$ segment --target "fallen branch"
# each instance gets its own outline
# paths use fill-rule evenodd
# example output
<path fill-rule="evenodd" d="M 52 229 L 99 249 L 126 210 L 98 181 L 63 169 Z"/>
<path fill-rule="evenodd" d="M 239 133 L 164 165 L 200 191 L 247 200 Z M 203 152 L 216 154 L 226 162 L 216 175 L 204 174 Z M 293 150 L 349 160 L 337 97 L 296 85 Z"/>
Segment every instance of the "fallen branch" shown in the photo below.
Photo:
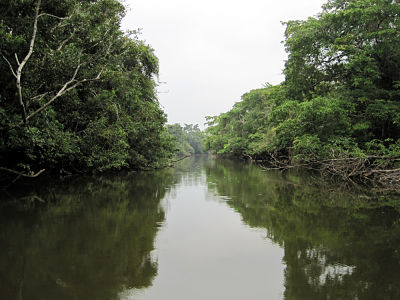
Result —
<path fill-rule="evenodd" d="M 329 174 L 335 177 L 339 177 L 349 182 L 368 182 L 374 184 L 378 184 L 381 186 L 388 186 L 392 190 L 400 190 L 400 168 L 395 168 L 399 160 L 399 156 L 377 156 L 373 155 L 364 157 L 347 157 L 318 160 L 317 158 L 313 158 L 297 163 L 295 163 L 286 157 L 280 157 L 273 153 L 269 153 L 268 159 L 261 160 L 256 160 L 264 170 L 286 170 L 296 168 L 302 168 L 319 172 L 322 174 Z"/>
<path fill-rule="evenodd" d="M 366 174 L 368 176 L 375 173 L 392 173 L 399 172 L 400 174 L 400 168 L 396 169 L 392 169 L 376 170 L 372 170 Z"/>
<path fill-rule="evenodd" d="M 159 169 L 174 167 L 174 163 L 176 163 L 185 159 L 191 156 L 192 155 L 187 155 L 185 156 L 180 158 L 176 160 L 172 161 L 165 165 L 160 167 Z"/>
<path fill-rule="evenodd" d="M 10 169 L 2 167 L 0 167 L 0 170 L 2 170 L 19 176 L 22 177 L 34 178 L 37 177 L 45 171 L 45 169 L 43 169 L 34 174 L 28 174 L 17 171 Z"/>
<path fill-rule="evenodd" d="M 192 155 L 187 155 L 183 157 L 173 161 L 170 163 L 175 163 L 185 159 L 186 158 L 190 157 Z"/>

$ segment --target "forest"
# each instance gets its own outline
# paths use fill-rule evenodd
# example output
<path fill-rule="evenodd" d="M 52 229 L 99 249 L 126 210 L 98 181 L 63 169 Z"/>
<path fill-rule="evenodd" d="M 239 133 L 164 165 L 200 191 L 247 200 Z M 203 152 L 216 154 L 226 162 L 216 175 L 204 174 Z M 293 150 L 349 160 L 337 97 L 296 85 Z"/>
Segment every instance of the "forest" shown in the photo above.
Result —
<path fill-rule="evenodd" d="M 200 130 L 199 125 L 185 124 L 183 127 L 179 124 L 167 125 L 168 131 L 173 138 L 175 145 L 174 152 L 176 157 L 179 158 L 185 157 L 197 154 L 203 154 L 205 153 L 203 145 L 204 141 L 204 132 Z"/>
<path fill-rule="evenodd" d="M 207 129 L 195 124 L 169 123 L 159 99 L 161 70 L 156 50 L 146 43 L 139 31 L 123 31 L 122 21 L 127 13 L 126 0 L 0 0 L 0 246 L 0 299 L 211 299 L 283 299 L 287 300 L 320 299 L 400 299 L 400 0 L 327 0 L 320 13 L 307 19 L 284 22 L 285 34 L 283 44 L 287 53 L 281 84 L 266 83 L 244 94 L 229 111 L 206 118 Z M 190 32 L 190 39 L 174 31 L 180 43 L 165 34 L 171 27 L 163 27 L 168 46 L 178 54 L 171 64 L 187 80 L 178 81 L 182 92 L 189 91 L 182 102 L 200 93 L 186 82 L 194 82 L 216 99 L 212 84 L 225 94 L 224 75 L 212 59 L 206 66 L 207 74 L 217 74 L 218 81 L 206 76 L 210 86 L 199 84 L 193 74 L 202 61 L 183 46 L 193 48 L 201 55 L 209 47 L 220 61 L 230 56 L 200 42 L 209 31 Z M 212 10 L 213 16 L 234 34 L 240 37 L 213 1 L 179 3 L 142 0 L 150 5 L 151 21 L 160 24 L 155 7 L 175 9 L 196 26 L 201 22 L 214 25 L 214 20 L 205 18 L 191 19 L 187 10 L 200 7 Z M 228 89 L 250 75 L 237 61 L 229 59 L 223 62 L 224 69 L 230 64 L 238 71 Z M 179 108 L 188 116 L 200 106 L 180 104 Z M 245 48 L 243 56 L 248 58 L 256 52 L 240 39 Z M 166 12 L 167 19 L 176 28 L 184 25 Z M 258 0 L 239 3 L 254 10 L 253 4 L 273 1 Z M 244 26 L 244 32 L 257 39 L 265 38 Z M 257 10 L 257 15 L 267 19 L 272 13 Z M 178 61 L 188 65 L 189 69 L 177 67 Z M 213 100 L 211 109 L 217 110 L 217 99 Z M 201 97 L 200 107 L 210 103 Z M 230 43 L 232 35 L 221 36 Z M 267 68 L 257 61 L 255 68 Z M 249 21 L 251 16 L 239 11 Z"/>
<path fill-rule="evenodd" d="M 286 22 L 284 45 L 288 55 L 283 72 L 285 80 L 279 85 L 266 84 L 261 88 L 250 91 L 226 113 L 206 118 L 208 126 L 205 136 L 197 125 L 166 124 L 167 118 L 158 101 L 157 94 L 159 64 L 152 48 L 140 39 L 138 31 L 122 32 L 121 21 L 127 10 L 118 0 L 95 0 L 91 1 L 71 0 L 28 0 L 24 1 L 1 1 L 0 6 L 0 67 L 2 88 L 0 94 L 0 179 L 8 175 L 34 177 L 44 172 L 61 175 L 97 171 L 128 169 L 145 170 L 165 167 L 175 159 L 206 151 L 222 156 L 236 157 L 258 162 L 266 169 L 285 169 L 299 166 L 320 170 L 349 179 L 362 178 L 392 185 L 400 185 L 400 7 L 397 0 L 329 0 L 323 7 L 321 13 L 304 21 L 295 20 Z"/>
<path fill-rule="evenodd" d="M 200 129 L 192 125 L 186 125 L 185 130 L 178 124 L 167 128 L 167 118 L 157 99 L 157 92 L 159 63 L 152 48 L 141 40 L 137 31 L 122 32 L 121 21 L 127 10 L 118 0 L 83 1 L 79 0 L 31 0 L 27 1 L 0 1 L 0 70 L 1 74 L 0 111 L 0 179 L 11 175 L 34 177 L 43 172 L 61 175 L 93 171 L 117 170 L 125 168 L 137 170 L 144 170 L 162 167 L 179 155 L 180 151 L 186 154 L 202 151 L 198 145 L 194 149 L 188 144 L 189 132 L 196 133 L 191 140 L 199 139 Z"/>
<path fill-rule="evenodd" d="M 205 144 L 207 149 L 218 155 L 236 157 L 259 162 L 266 169 L 284 169 L 300 166 L 340 176 L 346 179 L 372 180 L 392 187 L 400 184 L 400 6 L 397 0 L 329 0 L 323 7 L 321 13 L 304 21 L 291 21 L 284 23 L 286 27 L 284 45 L 288 55 L 283 72 L 286 79 L 279 85 L 266 84 L 263 88 L 250 91 L 226 113 L 207 118 L 209 126 L 206 130 Z"/>

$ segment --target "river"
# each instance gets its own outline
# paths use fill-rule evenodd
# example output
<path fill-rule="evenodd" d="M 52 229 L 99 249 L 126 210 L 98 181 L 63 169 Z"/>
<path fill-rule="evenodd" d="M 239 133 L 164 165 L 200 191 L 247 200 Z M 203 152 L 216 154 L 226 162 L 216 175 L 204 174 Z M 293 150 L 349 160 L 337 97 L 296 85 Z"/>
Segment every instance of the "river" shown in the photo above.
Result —
<path fill-rule="evenodd" d="M 203 156 L 184 159 L 176 167 L 152 172 L 124 172 L 91 176 L 76 176 L 60 180 L 44 180 L 18 187 L 3 193 L 0 200 L 0 299 L 168 299 L 215 300 L 273 299 L 298 300 L 323 299 L 400 299 L 400 207 L 398 198 L 385 198 L 353 186 L 328 183 L 317 176 L 296 171 L 282 173 L 263 170 L 253 165 L 227 160 L 218 160 Z"/>

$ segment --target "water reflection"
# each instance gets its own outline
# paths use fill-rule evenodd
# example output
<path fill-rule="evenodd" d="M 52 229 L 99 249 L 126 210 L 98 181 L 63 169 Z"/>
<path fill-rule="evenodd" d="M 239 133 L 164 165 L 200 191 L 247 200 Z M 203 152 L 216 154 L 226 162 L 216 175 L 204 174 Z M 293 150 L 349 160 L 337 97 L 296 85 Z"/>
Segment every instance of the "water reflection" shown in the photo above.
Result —
<path fill-rule="evenodd" d="M 285 176 L 274 172 L 265 172 L 253 166 L 240 164 L 230 161 L 215 161 L 214 165 L 205 167 L 209 188 L 228 198 L 227 203 L 242 215 L 243 221 L 253 227 L 267 228 L 268 238 L 282 246 L 285 252 L 283 260 L 286 265 L 284 298 L 297 300 L 320 299 L 400 299 L 400 215 L 398 210 L 388 206 L 379 208 L 379 199 L 366 201 L 364 195 L 344 190 L 338 187 L 317 182 L 310 184 L 310 177 L 289 174 Z"/>
<path fill-rule="evenodd" d="M 366 200 L 369 195 L 325 183 L 300 173 L 265 172 L 256 167 L 231 161 L 211 160 L 204 157 L 183 160 L 174 168 L 148 173 L 123 173 L 116 175 L 72 178 L 62 182 L 51 181 L 14 190 L 0 198 L 0 299 L 117 299 L 124 296 L 131 299 L 183 299 L 183 294 L 188 299 L 247 299 L 280 299 L 280 293 L 284 290 L 283 298 L 292 300 L 327 299 L 400 299 L 400 213 L 391 198 L 383 207 L 381 198 Z M 240 221 L 240 217 L 248 226 L 265 229 L 254 231 Z M 285 266 L 283 286 L 281 258 Z M 159 230 L 165 223 L 167 208 L 168 224 Z M 266 240 L 260 238 L 266 229 Z M 161 247 L 152 253 L 154 245 Z"/>
<path fill-rule="evenodd" d="M 157 263 L 150 256 L 159 225 L 164 219 L 164 211 L 158 206 L 167 189 L 177 181 L 169 169 L 160 172 L 139 174 L 129 173 L 110 176 L 75 178 L 61 184 L 55 183 L 39 187 L 24 187 L 31 191 L 22 197 L 17 196 L 20 191 L 13 191 L 12 195 L 3 195 L 0 219 L 1 228 L 0 243 L 0 299 L 117 299 L 120 292 L 127 288 L 140 288 L 149 286 L 157 273 Z"/>
<path fill-rule="evenodd" d="M 181 180 L 172 193 L 162 201 L 167 205 L 167 216 L 165 224 L 158 234 L 156 240 L 156 249 L 152 254 L 159 259 L 158 274 L 150 288 L 128 290 L 121 295 L 122 299 L 149 300 L 167 299 L 218 300 L 228 299 L 232 300 L 255 299 L 280 299 L 283 292 L 283 267 L 282 263 L 283 251 L 279 246 L 263 238 L 266 230 L 255 230 L 241 222 L 240 214 L 236 213 L 218 196 L 208 191 L 204 169 L 211 162 L 202 158 L 184 161 L 185 166 L 177 165 Z"/>

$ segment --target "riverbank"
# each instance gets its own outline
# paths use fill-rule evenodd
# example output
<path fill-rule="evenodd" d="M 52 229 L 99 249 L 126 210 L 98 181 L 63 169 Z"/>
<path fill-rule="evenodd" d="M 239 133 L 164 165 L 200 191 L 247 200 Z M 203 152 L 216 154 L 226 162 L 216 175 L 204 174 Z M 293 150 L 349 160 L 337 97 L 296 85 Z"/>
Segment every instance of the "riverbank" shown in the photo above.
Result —
<path fill-rule="evenodd" d="M 400 168 L 397 167 L 400 160 L 399 156 L 386 157 L 384 156 L 371 156 L 357 157 L 337 158 L 321 160 L 315 159 L 310 159 L 303 161 L 293 160 L 283 157 L 277 157 L 270 155 L 269 159 L 261 159 L 255 160 L 249 156 L 247 159 L 256 163 L 262 168 L 266 170 L 287 170 L 295 168 L 302 168 L 308 170 L 317 171 L 323 177 L 336 177 L 354 184 L 369 185 L 375 189 L 388 190 L 400 193 Z"/>

